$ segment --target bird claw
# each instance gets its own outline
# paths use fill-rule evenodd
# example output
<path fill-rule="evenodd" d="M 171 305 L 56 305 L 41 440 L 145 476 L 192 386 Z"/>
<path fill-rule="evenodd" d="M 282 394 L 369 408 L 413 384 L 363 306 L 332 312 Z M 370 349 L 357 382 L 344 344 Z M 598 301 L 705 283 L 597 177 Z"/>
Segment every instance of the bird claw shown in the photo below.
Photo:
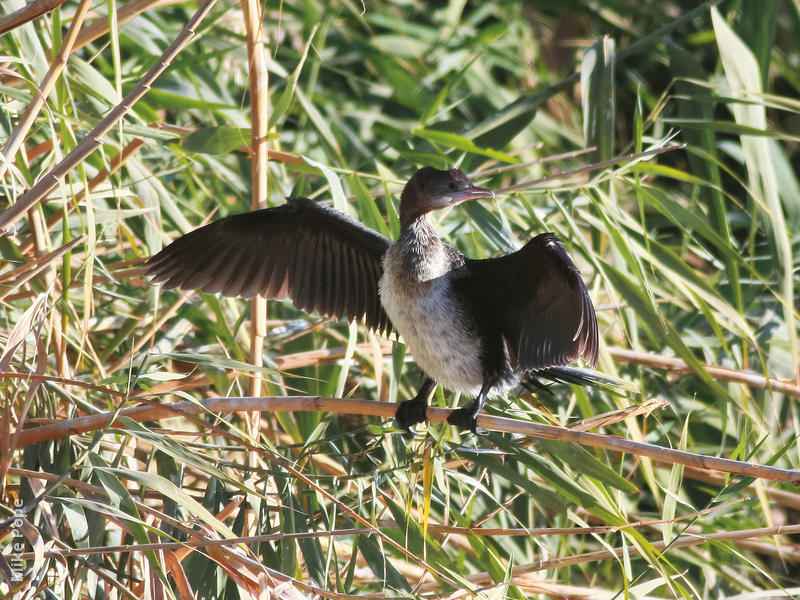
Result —
<path fill-rule="evenodd" d="M 477 419 L 475 413 L 474 408 L 471 406 L 454 410 L 448 415 L 447 419 L 448 423 L 463 430 L 467 430 L 477 435 L 484 436 L 488 434 L 486 429 L 477 427 Z"/>
<path fill-rule="evenodd" d="M 400 403 L 396 411 L 395 416 L 396 423 L 398 427 L 411 433 L 414 425 L 423 422 L 427 422 L 427 418 L 426 414 L 427 408 L 427 403 L 420 401 L 417 397 Z"/>

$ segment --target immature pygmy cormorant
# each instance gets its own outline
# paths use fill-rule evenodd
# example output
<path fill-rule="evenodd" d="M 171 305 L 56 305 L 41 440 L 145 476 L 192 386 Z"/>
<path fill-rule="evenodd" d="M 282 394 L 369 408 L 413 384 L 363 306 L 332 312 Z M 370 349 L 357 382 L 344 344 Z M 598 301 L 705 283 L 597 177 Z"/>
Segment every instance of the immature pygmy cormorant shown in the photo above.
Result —
<path fill-rule="evenodd" d="M 341 318 L 364 321 L 369 328 L 384 333 L 396 328 L 427 378 L 415 398 L 401 403 L 395 416 L 399 426 L 407 429 L 426 420 L 427 401 L 436 384 L 475 397 L 471 405 L 451 412 L 449 423 L 475 432 L 477 416 L 489 396 L 501 395 L 524 381 L 540 377 L 559 378 L 559 368 L 582 357 L 592 367 L 597 361 L 598 338 L 595 312 L 580 273 L 554 233 L 539 234 L 518 251 L 505 256 L 481 260 L 470 259 L 440 240 L 427 217 L 429 212 L 468 200 L 493 197 L 493 191 L 475 186 L 460 169 L 440 170 L 426 166 L 413 175 L 402 192 L 399 213 L 402 233 L 396 243 L 339 212 L 304 198 L 290 198 L 285 205 L 226 217 L 186 234 L 149 259 L 147 273 L 166 286 L 234 296 L 290 297 L 296 306 Z"/>

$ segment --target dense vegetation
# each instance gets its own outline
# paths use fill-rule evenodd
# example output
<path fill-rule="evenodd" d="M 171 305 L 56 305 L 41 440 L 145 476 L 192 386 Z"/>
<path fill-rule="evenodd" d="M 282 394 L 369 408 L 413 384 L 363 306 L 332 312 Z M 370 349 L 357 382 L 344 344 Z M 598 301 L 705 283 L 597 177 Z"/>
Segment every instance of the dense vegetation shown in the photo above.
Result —
<path fill-rule="evenodd" d="M 247 56 L 246 17 L 258 3 L 218 1 L 146 94 L 124 115 L 110 111 L 132 92 L 201 5 L 149 0 L 95 4 L 71 0 L 38 16 L 0 20 L 0 144 L 0 251 L 2 452 L 3 592 L 56 597 L 250 597 L 269 587 L 275 597 L 500 597 L 774 598 L 800 595 L 800 497 L 791 484 L 682 466 L 637 455 L 494 432 L 480 438 L 434 422 L 411 439 L 396 432 L 390 419 L 333 411 L 232 412 L 222 399 L 247 395 L 263 376 L 262 395 L 402 400 L 413 395 L 421 377 L 399 341 L 298 310 L 287 300 L 268 302 L 265 340 L 251 332 L 251 305 L 247 301 L 157 289 L 143 277 L 142 260 L 203 221 L 251 209 L 253 181 L 265 172 L 268 205 L 294 194 L 332 202 L 392 238 L 401 183 L 420 165 L 460 166 L 482 185 L 505 191 L 492 201 L 463 206 L 435 217 L 442 236 L 470 256 L 485 257 L 511 251 L 542 230 L 558 232 L 580 268 L 597 308 L 602 340 L 598 370 L 629 383 L 618 392 L 561 385 L 492 402 L 487 412 L 786 469 L 800 469 L 798 300 L 800 256 L 800 5 L 796 2 L 607 0 L 444 2 L 271 1 L 261 8 L 268 74 Z M 29 437 L 42 426 L 142 405 L 207 399 L 208 411 L 139 414 L 112 426 L 101 420 L 74 432 Z M 269 170 L 253 172 L 250 108 L 268 96 Z M 73 44 L 64 73 L 57 70 L 43 106 L 31 106 L 65 43 Z M 27 580 L 15 584 L 14 542 L 23 539 Z M 433 403 L 451 407 L 467 400 L 439 390 Z M 262 535 L 233 546 L 208 541 Z M 91 131 L 111 115 L 101 139 Z M 30 526 L 10 520 L 16 506 Z M 7 15 L 23 3 L 5 2 Z"/>

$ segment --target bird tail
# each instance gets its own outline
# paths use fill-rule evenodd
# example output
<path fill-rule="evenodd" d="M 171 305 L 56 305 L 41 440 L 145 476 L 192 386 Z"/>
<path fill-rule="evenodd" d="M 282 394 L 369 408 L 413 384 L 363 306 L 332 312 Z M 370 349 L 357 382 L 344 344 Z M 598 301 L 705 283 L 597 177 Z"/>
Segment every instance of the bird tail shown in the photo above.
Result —
<path fill-rule="evenodd" d="M 548 368 L 530 372 L 522 382 L 522 386 L 532 392 L 539 390 L 549 392 L 548 385 L 543 380 L 605 389 L 617 395 L 624 395 L 628 392 L 634 392 L 638 391 L 635 385 L 630 382 L 593 371 L 589 371 L 566 366 Z"/>

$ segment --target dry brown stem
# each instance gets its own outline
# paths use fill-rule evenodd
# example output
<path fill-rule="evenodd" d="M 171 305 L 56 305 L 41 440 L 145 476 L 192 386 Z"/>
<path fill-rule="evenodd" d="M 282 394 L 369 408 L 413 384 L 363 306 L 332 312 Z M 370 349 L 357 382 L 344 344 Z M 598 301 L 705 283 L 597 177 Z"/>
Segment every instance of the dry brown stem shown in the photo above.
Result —
<path fill-rule="evenodd" d="M 708 534 L 685 535 L 673 540 L 668 544 L 662 541 L 651 542 L 650 546 L 657 551 L 702 545 L 712 541 L 734 541 L 762 537 L 780 535 L 791 535 L 800 533 L 800 525 L 790 525 L 753 529 L 726 531 Z M 571 565 L 598 561 L 621 556 L 626 553 L 633 555 L 639 555 L 639 549 L 631 544 L 624 547 L 617 547 L 611 551 L 605 550 L 534 562 L 526 565 L 520 565 L 512 569 L 511 574 L 513 578 L 521 577 L 529 573 Z M 472 583 L 476 585 L 493 585 L 493 580 L 488 573 L 477 573 L 465 577 Z M 439 584 L 423 584 L 417 591 L 421 593 L 431 593 L 440 589 Z"/>
<path fill-rule="evenodd" d="M 387 418 L 394 416 L 398 404 L 374 401 L 313 396 L 275 396 L 271 397 L 233 397 L 206 399 L 195 402 L 185 401 L 168 404 L 155 404 L 122 410 L 113 421 L 115 413 L 105 413 L 50 424 L 24 431 L 20 437 L 19 446 L 43 440 L 56 439 L 112 426 L 123 426 L 119 418 L 126 417 L 138 422 L 157 420 L 182 415 L 199 415 L 205 412 L 298 411 L 321 411 L 342 414 L 372 415 Z M 607 435 L 573 430 L 568 428 L 529 422 L 486 414 L 478 416 L 478 425 L 487 430 L 525 435 L 538 438 L 570 442 L 617 452 L 622 452 L 702 469 L 711 469 L 749 477 L 800 483 L 800 471 L 790 470 L 665 448 L 646 443 L 636 442 Z M 430 422 L 443 423 L 452 410 L 429 407 L 426 415 Z"/>
<path fill-rule="evenodd" d="M 177 55 L 189 42 L 194 35 L 197 27 L 210 11 L 216 0 L 205 0 L 175 40 L 165 51 L 155 64 L 126 96 L 94 127 L 90 133 L 79 142 L 73 150 L 52 169 L 38 180 L 31 189 L 21 195 L 15 204 L 0 215 L 0 235 L 8 233 L 12 225 L 52 191 L 63 177 L 102 144 L 102 139 L 130 110 L 135 103 L 144 96 L 156 79 L 162 74 Z"/>
<path fill-rule="evenodd" d="M 713 378 L 718 380 L 736 383 L 741 383 L 753 387 L 768 389 L 795 397 L 800 399 L 800 386 L 790 380 L 767 377 L 751 371 L 738 370 L 712 365 L 703 364 L 703 368 Z M 680 374 L 690 373 L 692 370 L 683 359 L 658 355 L 630 350 L 622 348 L 610 347 L 607 352 L 617 361 L 646 366 L 671 371 Z"/>
<path fill-rule="evenodd" d="M 100 170 L 88 183 L 86 187 L 78 192 L 66 208 L 68 215 L 72 208 L 76 206 L 85 199 L 88 193 L 94 190 L 111 175 L 117 172 L 128 159 L 145 144 L 143 138 L 136 138 L 128 144 L 115 156 L 111 160 L 108 167 Z M 47 221 L 46 225 L 48 230 L 51 230 L 65 215 L 61 212 L 55 212 Z M 19 251 L 23 254 L 27 254 L 33 247 L 33 239 L 29 238 L 27 241 L 20 245 Z"/>
<path fill-rule="evenodd" d="M 118 8 L 116 12 L 116 20 L 118 25 L 121 25 L 148 9 L 165 6 L 179 2 L 181 0 L 131 0 Z M 105 15 L 98 18 L 88 25 L 81 33 L 76 42 L 75 47 L 76 50 L 90 43 L 105 34 L 109 32 L 109 18 Z"/>
<path fill-rule="evenodd" d="M 264 40 L 261 5 L 258 0 L 242 0 L 241 4 L 245 21 L 250 87 L 251 115 L 252 209 L 259 210 L 267 207 L 268 155 L 267 135 L 268 131 L 268 76 Z M 257 295 L 251 301 L 250 363 L 256 366 L 263 365 L 263 343 L 267 333 L 267 311 L 266 298 Z M 262 374 L 259 370 L 252 372 L 248 387 L 248 393 L 254 396 L 261 395 Z M 258 429 L 258 415 L 253 415 L 249 430 L 253 436 Z"/>
<path fill-rule="evenodd" d="M 46 13 L 50 12 L 62 4 L 67 0 L 38 0 L 28 4 L 17 10 L 1 18 L 0 19 L 0 35 L 12 30 L 17 27 L 23 24 L 31 21 Z"/>
<path fill-rule="evenodd" d="M 47 97 L 53 89 L 66 64 L 91 4 L 90 0 L 81 0 L 59 52 L 55 57 L 50 67 L 36 90 L 36 94 L 26 108 L 19 122 L 9 137 L 0 154 L 0 179 L 3 178 L 14 156 L 22 145 L 29 131 L 45 102 Z"/>

